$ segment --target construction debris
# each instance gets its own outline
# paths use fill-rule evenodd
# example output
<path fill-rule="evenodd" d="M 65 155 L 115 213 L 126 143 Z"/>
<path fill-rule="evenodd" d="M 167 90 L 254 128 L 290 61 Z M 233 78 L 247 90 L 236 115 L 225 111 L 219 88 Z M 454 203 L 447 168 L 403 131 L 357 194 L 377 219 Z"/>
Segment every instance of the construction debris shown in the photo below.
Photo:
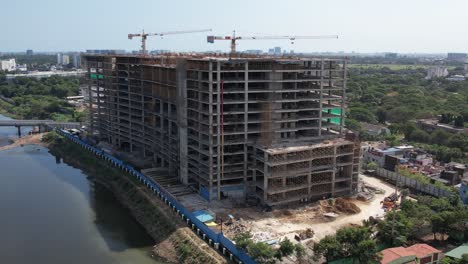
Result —
<path fill-rule="evenodd" d="M 306 228 L 308 229 L 304 230 L 298 234 L 297 235 L 296 233 L 294 238 L 298 241 L 299 241 L 311 238 L 314 236 L 314 231 L 310 228 Z"/>
<path fill-rule="evenodd" d="M 342 198 L 338 198 L 336 199 L 332 199 L 322 200 L 320 201 L 321 209 L 322 209 L 324 213 L 337 213 L 356 214 L 360 212 L 360 211 L 359 207 L 352 202 Z"/>

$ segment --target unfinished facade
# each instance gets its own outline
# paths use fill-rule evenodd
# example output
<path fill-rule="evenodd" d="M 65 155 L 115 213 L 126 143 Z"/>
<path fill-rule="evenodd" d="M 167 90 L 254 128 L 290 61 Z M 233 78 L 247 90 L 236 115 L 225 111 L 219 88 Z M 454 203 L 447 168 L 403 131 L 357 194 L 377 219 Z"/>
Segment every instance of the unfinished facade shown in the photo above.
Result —
<path fill-rule="evenodd" d="M 220 199 L 224 197 L 244 197 L 248 195 L 256 196 L 265 204 L 272 205 L 327 196 L 339 196 L 352 194 L 356 190 L 358 165 L 360 154 L 359 143 L 344 138 L 343 123 L 346 77 L 346 59 L 247 57 L 229 58 L 225 56 L 191 55 L 161 55 L 152 57 L 107 55 L 85 55 L 90 87 L 98 94 L 93 103 L 93 128 L 102 140 L 149 161 L 152 166 L 166 169 L 169 175 L 179 178 L 182 183 L 194 186 L 206 199 Z"/>

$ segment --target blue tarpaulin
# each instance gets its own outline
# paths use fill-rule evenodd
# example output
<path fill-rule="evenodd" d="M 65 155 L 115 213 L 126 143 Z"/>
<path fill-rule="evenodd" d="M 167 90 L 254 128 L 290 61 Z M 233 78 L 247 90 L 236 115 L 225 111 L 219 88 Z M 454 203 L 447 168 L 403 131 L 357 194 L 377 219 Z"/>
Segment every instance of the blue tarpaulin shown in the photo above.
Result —
<path fill-rule="evenodd" d="M 204 223 L 207 222 L 212 221 L 214 219 L 212 215 L 211 215 L 207 212 L 203 210 L 199 210 L 197 211 L 193 211 L 192 214 L 199 220 Z"/>

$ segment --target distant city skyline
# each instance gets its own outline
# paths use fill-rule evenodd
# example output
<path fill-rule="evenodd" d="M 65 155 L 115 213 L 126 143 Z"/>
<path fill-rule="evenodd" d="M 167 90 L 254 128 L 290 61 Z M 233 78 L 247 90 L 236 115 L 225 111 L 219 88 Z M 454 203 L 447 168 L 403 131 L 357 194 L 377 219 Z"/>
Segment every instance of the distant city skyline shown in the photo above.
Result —
<path fill-rule="evenodd" d="M 254 1 L 239 0 L 234 3 L 210 0 L 193 1 L 183 0 L 179 1 L 139 0 L 131 2 L 120 0 L 109 0 L 93 1 L 89 0 L 73 1 L 46 0 L 41 1 L 16 0 L 2 3 L 3 17 L 4 21 L 12 21 L 3 26 L 0 38 L 0 52 L 24 52 L 31 48 L 34 52 L 49 51 L 83 51 L 87 49 L 114 49 L 137 50 L 141 47 L 139 39 L 127 40 L 127 34 L 140 32 L 143 28 L 147 32 L 157 32 L 211 28 L 214 32 L 148 38 L 148 50 L 195 51 L 220 50 L 225 52 L 229 51 L 229 41 L 216 41 L 214 45 L 206 42 L 206 35 L 230 35 L 235 28 L 238 35 L 339 35 L 339 39 L 307 40 L 297 40 L 292 43 L 288 40 L 244 40 L 238 42 L 237 50 L 262 50 L 266 52 L 273 47 L 280 47 L 284 50 L 298 52 L 345 52 L 372 53 L 376 52 L 427 53 L 468 52 L 468 35 L 464 34 L 466 19 L 465 13 L 468 8 L 468 2 L 461 0 L 440 1 L 436 0 L 391 1 L 387 2 L 367 0 L 331 0 L 327 1 L 293 0 L 286 2 L 260 0 Z"/>

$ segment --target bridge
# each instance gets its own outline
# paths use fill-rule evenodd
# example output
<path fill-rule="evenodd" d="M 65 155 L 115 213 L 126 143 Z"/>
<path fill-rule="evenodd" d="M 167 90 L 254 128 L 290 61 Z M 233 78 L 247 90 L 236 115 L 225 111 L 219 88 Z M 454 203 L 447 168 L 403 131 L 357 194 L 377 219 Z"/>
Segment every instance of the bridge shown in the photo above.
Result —
<path fill-rule="evenodd" d="M 13 126 L 18 128 L 18 135 L 20 138 L 21 134 L 21 127 L 26 126 L 39 127 L 39 131 L 44 130 L 56 128 L 67 129 L 75 128 L 76 129 L 81 128 L 82 124 L 78 122 L 64 122 L 49 120 L 0 120 L 0 127 Z"/>

